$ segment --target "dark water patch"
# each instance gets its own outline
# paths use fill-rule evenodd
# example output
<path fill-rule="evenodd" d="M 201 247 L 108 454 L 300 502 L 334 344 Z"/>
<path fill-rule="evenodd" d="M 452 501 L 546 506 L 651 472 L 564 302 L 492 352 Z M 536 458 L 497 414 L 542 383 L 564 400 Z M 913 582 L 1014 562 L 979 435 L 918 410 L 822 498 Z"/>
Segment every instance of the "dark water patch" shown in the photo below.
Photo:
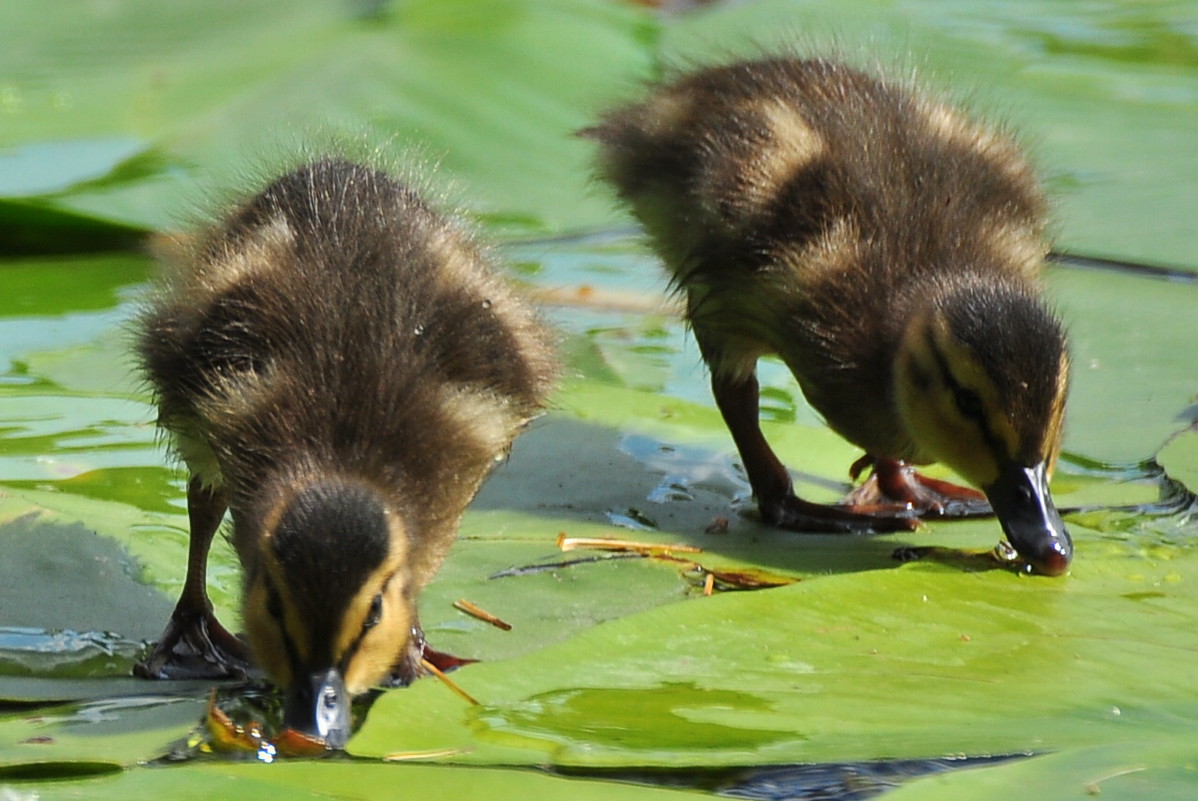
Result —
<path fill-rule="evenodd" d="M 98 776 L 120 773 L 123 769 L 119 763 L 91 760 L 79 760 L 77 761 L 56 761 L 34 762 L 0 766 L 0 782 L 10 782 L 14 783 L 27 782 L 63 781 L 88 779 Z"/>
<path fill-rule="evenodd" d="M 703 791 L 722 797 L 768 801 L 866 801 L 914 779 L 961 770 L 992 766 L 1032 757 L 1032 753 L 911 759 L 877 760 L 856 762 L 685 769 L 606 769 L 602 770 L 559 768 L 553 772 L 563 775 Z"/>
<path fill-rule="evenodd" d="M 157 636 L 172 604 L 161 592 L 145 583 L 142 564 L 119 543 L 80 523 L 61 523 L 34 512 L 0 525 L 0 608 L 3 612 L 3 624 L 15 631 L 27 630 L 20 645 L 0 646 L 0 659 L 33 660 L 39 664 L 17 672 L 18 676 L 27 672 L 49 675 L 53 669 L 69 670 L 73 662 L 87 675 L 125 673 L 141 640 Z M 107 667 L 96 664 L 85 665 L 91 654 L 113 663 Z M 63 632 L 101 633 L 58 637 Z M 117 631 L 121 636 L 102 633 Z"/>
<path fill-rule="evenodd" d="M 1198 268 L 1152 264 L 1062 252 L 1053 252 L 1048 256 L 1051 263 L 1072 267 L 1109 271 L 1148 278 L 1198 284 Z"/>

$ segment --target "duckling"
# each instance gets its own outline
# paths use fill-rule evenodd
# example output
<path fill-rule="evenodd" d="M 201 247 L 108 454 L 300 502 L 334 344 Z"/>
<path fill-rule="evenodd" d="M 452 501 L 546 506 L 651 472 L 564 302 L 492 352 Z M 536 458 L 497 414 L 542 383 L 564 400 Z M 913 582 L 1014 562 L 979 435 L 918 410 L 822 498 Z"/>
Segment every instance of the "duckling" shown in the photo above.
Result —
<path fill-rule="evenodd" d="M 339 748 L 348 736 L 350 699 L 381 683 L 406 683 L 420 674 L 424 641 L 417 616 L 416 599 L 445 559 L 466 506 L 521 429 L 540 411 L 555 372 L 551 339 L 533 314 L 497 275 L 491 258 L 464 230 L 432 209 L 414 190 L 374 168 L 326 157 L 283 175 L 198 238 L 183 261 L 169 270 L 138 322 L 137 353 L 157 399 L 158 422 L 191 472 L 187 493 L 191 535 L 185 587 L 161 640 L 134 672 L 156 678 L 239 676 L 252 661 L 286 691 L 284 723 Z M 244 642 L 217 622 L 205 586 L 206 553 L 227 508 L 232 516 L 231 540 L 243 569 Z"/>
<path fill-rule="evenodd" d="M 1039 297 L 1037 276 L 1048 250 L 1044 235 L 1046 202 L 1031 166 L 1008 137 L 921 93 L 832 60 L 767 57 L 687 73 L 653 87 L 645 99 L 611 110 L 581 135 L 598 141 L 598 170 L 639 219 L 685 301 L 687 317 L 710 373 L 714 397 L 736 444 L 764 520 L 797 531 L 893 530 L 912 526 L 911 514 L 946 514 L 969 509 L 981 494 L 917 475 L 911 465 L 942 461 L 983 491 L 1013 548 L 1037 571 L 1054 576 L 1067 571 L 1072 555 L 1072 542 L 1049 493 L 1048 482 L 1059 451 L 1069 363 L 1063 326 Z M 760 432 L 756 361 L 775 353 L 790 367 L 807 399 L 835 431 L 867 452 L 853 469 L 873 465 L 871 481 L 840 506 L 823 506 L 796 498 L 789 475 Z"/>

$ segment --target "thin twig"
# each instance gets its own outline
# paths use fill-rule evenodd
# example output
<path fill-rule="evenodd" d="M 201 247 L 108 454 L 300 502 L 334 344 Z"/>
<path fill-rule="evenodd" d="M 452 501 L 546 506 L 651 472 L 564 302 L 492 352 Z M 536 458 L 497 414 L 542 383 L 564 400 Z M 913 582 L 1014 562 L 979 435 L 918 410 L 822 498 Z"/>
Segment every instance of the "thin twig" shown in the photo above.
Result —
<path fill-rule="evenodd" d="M 464 599 L 459 599 L 453 603 L 453 606 L 460 611 L 495 627 L 505 631 L 512 631 L 512 625 L 472 603 Z"/>
<path fill-rule="evenodd" d="M 422 666 L 436 677 L 442 682 L 452 691 L 471 705 L 479 705 L 479 702 L 467 693 L 449 678 L 436 666 L 426 659 L 421 659 Z"/>
<path fill-rule="evenodd" d="M 385 755 L 381 758 L 385 762 L 394 762 L 433 759 L 443 757 L 454 756 L 467 753 L 467 749 L 455 748 L 446 748 L 424 751 L 401 752 Z"/>
<path fill-rule="evenodd" d="M 698 546 L 679 544 L 668 544 L 641 542 L 604 538 L 570 537 L 563 533 L 558 536 L 557 544 L 560 550 L 567 551 L 582 548 L 622 552 L 632 552 L 650 554 L 689 553 L 701 553 L 702 549 Z"/>

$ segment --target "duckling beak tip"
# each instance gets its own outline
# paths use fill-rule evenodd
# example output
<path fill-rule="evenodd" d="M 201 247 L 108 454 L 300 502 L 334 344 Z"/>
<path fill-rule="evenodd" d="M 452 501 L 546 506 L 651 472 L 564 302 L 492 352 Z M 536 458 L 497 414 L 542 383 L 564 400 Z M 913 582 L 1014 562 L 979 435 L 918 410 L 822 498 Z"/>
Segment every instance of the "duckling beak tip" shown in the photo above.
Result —
<path fill-rule="evenodd" d="M 1068 571 L 1072 558 L 1072 549 L 1067 532 L 1062 528 L 1065 540 L 1064 544 L 1057 542 L 1051 544 L 1050 548 L 1041 554 L 1037 562 L 1033 563 L 1033 567 L 1039 572 L 1048 576 L 1057 576 L 1062 575 Z"/>
<path fill-rule="evenodd" d="M 1071 538 L 1049 494 L 1046 463 L 1028 467 L 1012 464 L 985 491 L 1007 538 L 1018 554 L 1027 561 L 1035 572 L 1049 576 L 1058 576 L 1067 572 L 1072 561 L 1073 549 Z"/>
<path fill-rule="evenodd" d="M 340 671 L 334 668 L 322 671 L 316 671 L 308 675 L 297 677 L 288 691 L 285 703 L 284 722 L 286 726 L 323 740 L 328 749 L 337 750 L 343 748 L 349 739 L 351 719 L 351 700 Z"/>

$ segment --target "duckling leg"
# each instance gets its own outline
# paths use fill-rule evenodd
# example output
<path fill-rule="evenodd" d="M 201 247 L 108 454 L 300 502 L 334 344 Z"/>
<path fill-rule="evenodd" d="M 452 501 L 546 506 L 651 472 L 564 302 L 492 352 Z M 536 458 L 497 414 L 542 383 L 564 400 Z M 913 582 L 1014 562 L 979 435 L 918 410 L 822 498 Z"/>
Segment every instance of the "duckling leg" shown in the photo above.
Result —
<path fill-rule="evenodd" d="M 226 678 L 245 679 L 249 665 L 249 651 L 240 639 L 226 630 L 216 619 L 206 591 L 206 562 L 210 546 L 228 505 L 222 490 L 204 487 L 196 476 L 188 485 L 188 507 L 190 530 L 188 565 L 183 591 L 162 636 L 147 658 L 135 665 L 133 671 L 137 677 L 153 679 Z"/>
<path fill-rule="evenodd" d="M 868 455 L 854 463 L 849 474 L 855 479 L 865 467 L 872 465 L 873 470 L 869 478 L 846 497 L 845 504 L 853 508 L 861 509 L 882 504 L 886 505 L 903 504 L 915 511 L 919 516 L 954 517 L 969 517 L 991 515 L 993 511 L 982 492 L 940 480 L 920 475 L 912 465 L 900 460 L 873 457 Z"/>
<path fill-rule="evenodd" d="M 720 375 L 713 369 L 712 384 L 714 397 L 739 451 L 762 516 L 768 523 L 786 529 L 803 532 L 856 532 L 910 530 L 918 524 L 913 518 L 899 516 L 897 507 L 889 508 L 895 513 L 888 516 L 877 516 L 856 511 L 804 501 L 795 495 L 789 474 L 763 436 L 759 422 L 759 385 L 754 373 L 743 379 Z"/>

